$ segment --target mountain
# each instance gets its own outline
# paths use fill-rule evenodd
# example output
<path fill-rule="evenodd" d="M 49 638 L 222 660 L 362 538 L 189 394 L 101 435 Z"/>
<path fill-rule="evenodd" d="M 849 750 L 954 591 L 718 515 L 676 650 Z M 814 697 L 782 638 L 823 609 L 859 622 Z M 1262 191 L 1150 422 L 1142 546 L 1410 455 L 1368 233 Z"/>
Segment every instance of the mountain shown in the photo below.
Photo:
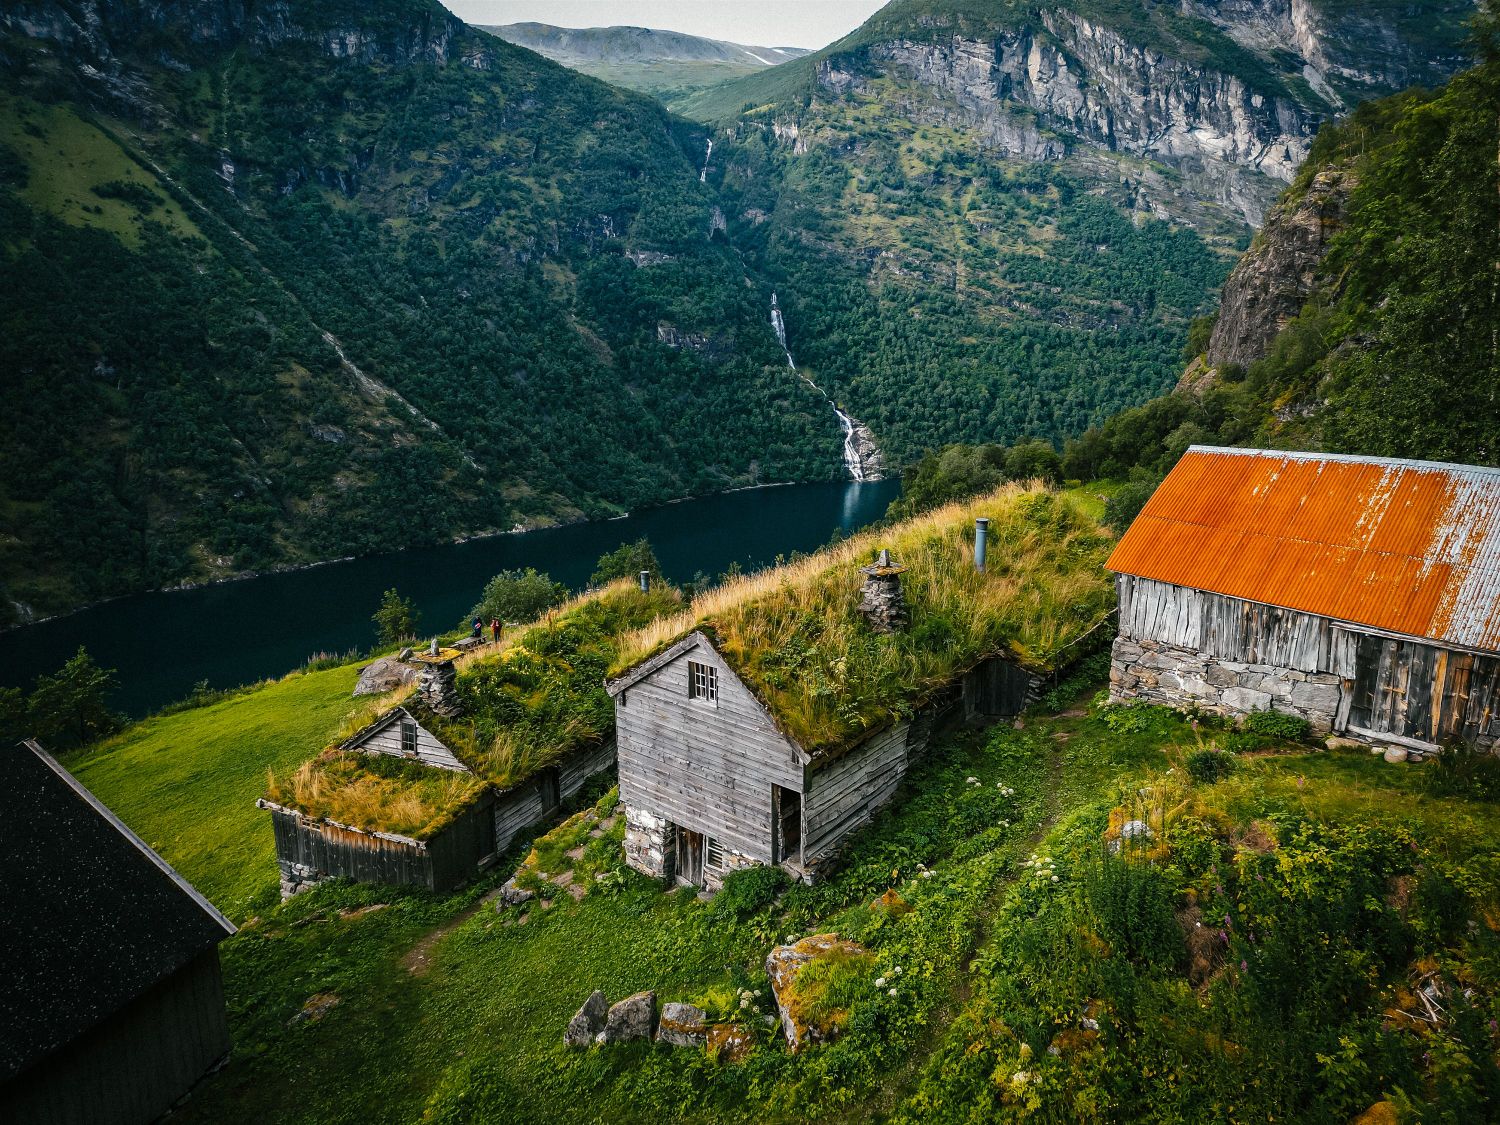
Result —
<path fill-rule="evenodd" d="M 299 0 L 224 6 L 184 0 L 37 1 L 0 9 L 0 257 L 8 284 L 0 295 L 5 411 L 0 412 L 0 584 L 19 614 L 50 612 L 118 593 L 623 510 L 684 495 L 771 480 L 832 478 L 842 473 L 842 435 L 827 402 L 788 369 L 766 313 L 770 302 L 724 237 L 713 190 L 699 181 L 705 136 L 645 98 L 596 82 L 465 25 L 428 0 Z"/>
<path fill-rule="evenodd" d="M 1490 16 L 1480 27 L 1482 62 L 1437 91 L 1414 90 L 1359 106 L 1346 120 L 1322 126 L 1305 166 L 1269 213 L 1265 226 L 1229 276 L 1217 317 L 1196 326 L 1193 359 L 1172 393 L 1118 415 L 1067 445 L 1061 471 L 1072 476 L 1160 475 L 1193 442 L 1331 451 L 1500 466 L 1500 295 L 1495 266 L 1500 245 L 1500 161 L 1500 120 L 1500 29 Z"/>
<path fill-rule="evenodd" d="M 748 46 L 676 32 L 625 26 L 576 29 L 529 22 L 495 26 L 481 25 L 483 29 L 511 43 L 530 49 L 570 68 L 625 87 L 654 95 L 670 105 L 697 91 L 810 54 L 805 48 Z"/>

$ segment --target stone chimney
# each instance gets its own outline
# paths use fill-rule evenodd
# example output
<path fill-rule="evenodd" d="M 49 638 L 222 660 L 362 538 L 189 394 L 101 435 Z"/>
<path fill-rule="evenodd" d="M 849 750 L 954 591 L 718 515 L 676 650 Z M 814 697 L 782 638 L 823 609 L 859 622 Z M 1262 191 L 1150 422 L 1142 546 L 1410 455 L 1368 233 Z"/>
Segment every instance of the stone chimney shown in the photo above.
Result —
<path fill-rule="evenodd" d="M 892 633 L 904 627 L 910 621 L 899 577 L 906 569 L 894 564 L 887 549 L 883 549 L 874 564 L 860 568 L 865 577 L 859 609 L 874 630 L 881 633 Z"/>
<path fill-rule="evenodd" d="M 420 698 L 433 713 L 446 718 L 456 718 L 463 712 L 456 686 L 456 669 L 451 657 L 446 658 L 440 653 L 431 651 L 422 655 L 421 661 L 424 666 L 418 680 L 418 693 Z"/>

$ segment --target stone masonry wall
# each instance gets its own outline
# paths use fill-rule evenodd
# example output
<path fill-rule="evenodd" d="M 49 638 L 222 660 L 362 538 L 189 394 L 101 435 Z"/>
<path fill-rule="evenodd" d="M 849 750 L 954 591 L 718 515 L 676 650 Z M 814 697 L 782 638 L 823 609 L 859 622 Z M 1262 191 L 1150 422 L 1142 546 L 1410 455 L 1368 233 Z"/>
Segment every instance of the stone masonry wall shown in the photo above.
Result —
<path fill-rule="evenodd" d="M 1139 700 L 1179 707 L 1193 703 L 1206 710 L 1237 717 L 1256 711 L 1272 710 L 1304 717 L 1318 734 L 1331 732 L 1340 702 L 1341 689 L 1339 676 L 1329 672 L 1310 672 L 1225 660 L 1208 654 L 1153 641 L 1137 641 L 1119 636 L 1114 643 L 1110 690 L 1111 701 Z"/>
<path fill-rule="evenodd" d="M 283 901 L 336 877 L 318 871 L 312 867 L 295 861 L 278 860 L 280 876 L 280 893 Z"/>
<path fill-rule="evenodd" d="M 626 806 L 624 810 L 626 823 L 624 849 L 627 865 L 653 878 L 670 879 L 675 873 L 675 855 L 673 849 L 673 826 L 669 821 L 644 809 Z"/>

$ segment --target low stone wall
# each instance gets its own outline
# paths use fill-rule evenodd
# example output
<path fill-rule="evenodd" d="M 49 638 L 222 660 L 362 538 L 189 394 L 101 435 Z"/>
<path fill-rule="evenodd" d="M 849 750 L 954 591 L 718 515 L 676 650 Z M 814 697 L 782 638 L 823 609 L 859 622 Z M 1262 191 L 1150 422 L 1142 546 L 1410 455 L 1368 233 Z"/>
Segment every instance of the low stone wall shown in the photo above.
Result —
<path fill-rule="evenodd" d="M 627 806 L 623 809 L 626 820 L 624 848 L 626 862 L 632 868 L 654 878 L 669 879 L 675 875 L 675 859 L 673 825 L 664 818 L 643 809 Z"/>
<path fill-rule="evenodd" d="M 1207 711 L 1236 716 L 1268 710 L 1298 715 L 1307 720 L 1315 732 L 1322 734 L 1332 730 L 1340 703 L 1341 689 L 1339 677 L 1331 672 L 1304 672 L 1267 665 L 1237 662 L 1158 642 L 1118 637 L 1113 645 L 1110 692 L 1111 702 L 1139 700 L 1179 707 L 1194 703 Z"/>

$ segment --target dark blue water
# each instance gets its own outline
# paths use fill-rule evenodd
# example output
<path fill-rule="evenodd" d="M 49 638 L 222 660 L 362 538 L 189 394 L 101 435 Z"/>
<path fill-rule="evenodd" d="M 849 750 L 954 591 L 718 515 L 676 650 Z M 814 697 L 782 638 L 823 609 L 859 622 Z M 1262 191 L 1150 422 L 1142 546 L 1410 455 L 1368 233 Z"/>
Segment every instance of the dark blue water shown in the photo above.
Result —
<path fill-rule="evenodd" d="M 135 716 L 186 696 L 202 680 L 219 689 L 284 674 L 316 653 L 368 648 L 375 641 L 371 617 L 384 590 L 393 587 L 416 602 L 425 633 L 451 630 L 478 600 L 484 583 L 498 571 L 531 566 L 576 589 L 584 587 L 600 555 L 643 536 L 651 540 L 668 578 L 681 583 L 700 573 L 717 577 L 735 563 L 748 570 L 771 563 L 778 555 L 825 545 L 837 528 L 849 532 L 877 520 L 900 490 L 898 480 L 859 484 L 809 484 L 749 490 L 681 502 L 619 519 L 371 557 L 193 590 L 133 596 L 5 634 L 0 647 L 0 685 L 29 687 L 38 673 L 54 671 L 83 644 L 103 666 L 118 669 L 120 689 L 114 705 Z"/>

